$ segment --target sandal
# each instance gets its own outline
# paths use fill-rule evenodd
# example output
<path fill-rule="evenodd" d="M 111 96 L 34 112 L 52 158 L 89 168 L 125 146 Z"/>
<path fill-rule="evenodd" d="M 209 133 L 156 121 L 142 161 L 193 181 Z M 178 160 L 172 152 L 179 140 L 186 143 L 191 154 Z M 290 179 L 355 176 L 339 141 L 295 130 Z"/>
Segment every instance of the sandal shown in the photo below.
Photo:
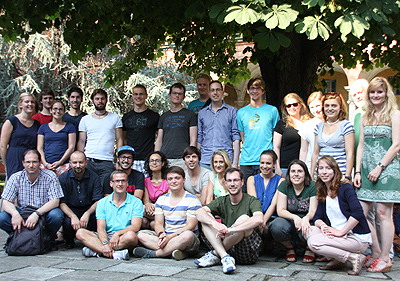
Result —
<path fill-rule="evenodd" d="M 379 259 L 375 259 L 369 268 L 367 268 L 368 273 L 369 272 L 376 273 L 386 273 L 391 271 L 392 264 L 390 260 L 387 262 L 384 261 Z M 381 260 L 383 262 L 387 265 L 386 266 L 382 268 L 378 268 L 377 266 Z"/>
<path fill-rule="evenodd" d="M 305 263 L 311 263 L 315 261 L 315 254 L 307 247 L 305 251 L 305 254 L 304 254 L 302 262 Z"/>
<path fill-rule="evenodd" d="M 365 262 L 363 266 L 363 268 L 367 268 L 371 267 L 372 263 L 374 262 L 375 258 L 374 259 L 371 255 L 367 255 Z"/>
<path fill-rule="evenodd" d="M 358 275 L 361 270 L 363 265 L 364 265 L 366 257 L 362 254 L 357 254 L 355 260 L 348 259 L 348 260 L 352 265 L 353 268 L 347 272 L 350 275 Z"/>
<path fill-rule="evenodd" d="M 295 252 L 295 248 L 293 247 L 289 248 L 286 248 L 286 258 L 285 258 L 287 262 L 296 262 L 297 260 L 296 254 Z"/>

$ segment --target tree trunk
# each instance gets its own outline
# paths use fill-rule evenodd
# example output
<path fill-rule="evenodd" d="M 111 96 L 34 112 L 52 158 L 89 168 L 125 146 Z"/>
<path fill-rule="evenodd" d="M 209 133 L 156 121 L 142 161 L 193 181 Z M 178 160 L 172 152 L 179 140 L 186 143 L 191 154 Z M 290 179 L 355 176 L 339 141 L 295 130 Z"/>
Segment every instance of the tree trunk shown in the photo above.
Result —
<path fill-rule="evenodd" d="M 285 33 L 290 39 L 292 43 L 288 48 L 281 47 L 278 53 L 273 54 L 272 59 L 268 59 L 271 55 L 270 51 L 268 54 L 263 51 L 257 50 L 257 44 L 254 51 L 265 53 L 258 61 L 262 76 L 266 83 L 267 103 L 271 104 L 279 108 L 285 95 L 292 92 L 300 95 L 303 99 L 305 103 L 312 91 L 314 82 L 316 81 L 318 68 L 321 64 L 330 60 L 331 48 L 332 43 L 337 40 L 337 35 L 332 35 L 328 41 L 318 40 L 309 41 L 304 34 L 293 33 Z"/>

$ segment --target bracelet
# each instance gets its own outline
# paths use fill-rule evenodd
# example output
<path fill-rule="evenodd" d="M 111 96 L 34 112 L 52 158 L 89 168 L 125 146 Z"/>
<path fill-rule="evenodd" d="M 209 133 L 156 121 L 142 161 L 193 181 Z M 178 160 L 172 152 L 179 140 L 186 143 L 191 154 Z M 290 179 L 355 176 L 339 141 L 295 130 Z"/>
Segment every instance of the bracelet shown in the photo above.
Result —
<path fill-rule="evenodd" d="M 380 166 L 382 169 L 382 171 L 385 170 L 386 166 L 380 162 L 379 161 L 378 166 Z"/>
<path fill-rule="evenodd" d="M 344 177 L 350 181 L 352 181 L 352 177 L 350 176 L 346 176 Z"/>
<path fill-rule="evenodd" d="M 359 171 L 358 171 L 354 173 L 355 175 L 360 174 L 362 173 Z"/>
<path fill-rule="evenodd" d="M 41 216 L 40 212 L 36 210 L 34 212 L 39 218 Z"/>

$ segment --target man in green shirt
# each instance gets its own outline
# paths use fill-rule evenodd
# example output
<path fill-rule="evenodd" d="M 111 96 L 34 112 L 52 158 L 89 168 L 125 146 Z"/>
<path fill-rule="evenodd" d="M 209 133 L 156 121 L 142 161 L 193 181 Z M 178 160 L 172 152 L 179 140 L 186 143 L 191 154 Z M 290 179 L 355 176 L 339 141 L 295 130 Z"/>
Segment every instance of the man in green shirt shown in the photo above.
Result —
<path fill-rule="evenodd" d="M 243 172 L 236 168 L 230 168 L 226 170 L 224 177 L 229 194 L 225 196 L 219 197 L 197 211 L 196 216 L 198 221 L 202 223 L 203 231 L 205 237 L 204 241 L 211 250 L 202 257 L 194 261 L 199 267 L 208 267 L 222 263 L 224 273 L 231 273 L 236 269 L 235 262 L 239 264 L 254 264 L 258 259 L 258 249 L 261 243 L 261 238 L 258 232 L 253 229 L 263 224 L 263 215 L 260 203 L 258 199 L 242 192 L 242 187 L 244 183 L 243 176 Z M 221 216 L 221 224 L 215 220 L 215 216 Z"/>

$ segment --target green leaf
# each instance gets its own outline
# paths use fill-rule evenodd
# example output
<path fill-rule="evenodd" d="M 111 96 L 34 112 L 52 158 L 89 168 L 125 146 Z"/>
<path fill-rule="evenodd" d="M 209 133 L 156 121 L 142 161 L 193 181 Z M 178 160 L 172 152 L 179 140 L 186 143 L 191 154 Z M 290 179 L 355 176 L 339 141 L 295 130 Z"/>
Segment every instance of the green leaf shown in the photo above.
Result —
<path fill-rule="evenodd" d="M 231 6 L 226 10 L 227 14 L 225 17 L 224 21 L 225 23 L 228 22 L 234 21 L 236 17 L 240 12 L 242 9 L 242 7 L 240 6 Z"/>
<path fill-rule="evenodd" d="M 276 14 L 275 13 L 271 13 L 271 17 L 265 22 L 265 26 L 270 29 L 273 29 L 278 26 L 278 18 Z"/>
<path fill-rule="evenodd" d="M 385 26 L 382 26 L 382 29 L 385 34 L 389 36 L 393 37 L 397 34 L 396 33 L 391 27 L 387 26 L 383 25 Z"/>
<path fill-rule="evenodd" d="M 225 10 L 226 6 L 227 5 L 222 4 L 220 5 L 214 5 L 212 6 L 210 11 L 209 14 L 210 18 L 214 19 L 217 18 L 220 13 L 224 10 Z"/>
<path fill-rule="evenodd" d="M 284 4 L 279 6 L 275 4 L 271 8 L 265 9 L 263 10 L 263 14 L 260 18 L 264 21 L 265 21 L 265 26 L 270 29 L 273 29 L 277 27 L 284 30 L 288 27 L 289 27 L 290 23 L 295 21 L 296 20 L 299 13 L 296 10 L 292 9 L 290 5 Z"/>
<path fill-rule="evenodd" d="M 253 23 L 257 21 L 258 21 L 259 17 L 257 12 L 252 9 L 248 8 L 244 8 L 236 15 L 235 20 L 238 24 L 243 25 L 247 23 Z"/>

